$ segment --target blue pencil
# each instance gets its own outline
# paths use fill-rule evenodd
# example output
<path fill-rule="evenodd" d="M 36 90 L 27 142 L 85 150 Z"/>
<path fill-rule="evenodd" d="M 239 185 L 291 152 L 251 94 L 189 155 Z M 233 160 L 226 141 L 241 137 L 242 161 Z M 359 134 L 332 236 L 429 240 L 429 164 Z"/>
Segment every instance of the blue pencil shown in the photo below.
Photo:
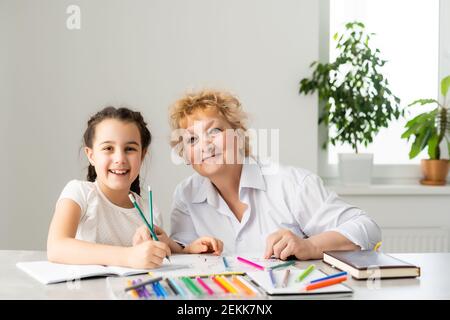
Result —
<path fill-rule="evenodd" d="M 310 281 L 310 283 L 314 283 L 333 278 L 339 277 L 347 274 L 347 272 L 340 272 L 338 273 L 321 278 Z"/>
<path fill-rule="evenodd" d="M 272 285 L 275 289 L 276 287 L 276 282 L 272 269 L 269 269 L 268 271 Z"/>
<path fill-rule="evenodd" d="M 173 279 L 168 278 L 167 280 L 176 288 L 179 293 L 183 298 L 186 297 L 186 294 L 183 289 L 179 286 L 177 282 Z"/>
<path fill-rule="evenodd" d="M 162 295 L 156 282 L 151 284 L 152 286 L 152 288 L 155 293 L 157 297 L 161 297 Z"/>
<path fill-rule="evenodd" d="M 168 293 L 167 292 L 160 282 L 158 282 L 156 283 L 158 287 L 164 298 L 168 297 Z"/>
<path fill-rule="evenodd" d="M 225 257 L 222 257 L 224 265 L 226 269 L 229 269 L 229 265 Z"/>

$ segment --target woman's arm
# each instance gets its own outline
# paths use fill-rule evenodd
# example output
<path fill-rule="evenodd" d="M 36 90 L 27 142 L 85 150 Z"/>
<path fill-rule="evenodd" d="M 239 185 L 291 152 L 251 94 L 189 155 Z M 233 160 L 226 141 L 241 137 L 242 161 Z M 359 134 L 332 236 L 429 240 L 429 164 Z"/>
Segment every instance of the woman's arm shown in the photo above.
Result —
<path fill-rule="evenodd" d="M 134 247 L 124 247 L 99 244 L 89 242 L 75 239 L 76 232 L 81 214 L 81 210 L 79 206 L 75 201 L 68 199 L 61 199 L 57 204 L 53 218 L 49 230 L 47 245 L 47 256 L 49 261 L 58 263 L 71 264 L 89 264 L 112 265 L 139 268 L 152 268 L 161 265 L 162 261 L 166 254 L 170 255 L 170 250 L 168 251 L 167 245 L 153 241 L 148 241 Z"/>
<path fill-rule="evenodd" d="M 277 258 L 284 260 L 291 256 L 295 256 L 298 260 L 322 259 L 324 251 L 335 250 L 360 250 L 361 248 L 339 233 L 332 231 L 328 231 L 312 236 L 307 239 L 302 239 L 289 230 L 283 229 L 269 235 L 267 239 L 265 257 L 267 259 L 273 255 Z"/>

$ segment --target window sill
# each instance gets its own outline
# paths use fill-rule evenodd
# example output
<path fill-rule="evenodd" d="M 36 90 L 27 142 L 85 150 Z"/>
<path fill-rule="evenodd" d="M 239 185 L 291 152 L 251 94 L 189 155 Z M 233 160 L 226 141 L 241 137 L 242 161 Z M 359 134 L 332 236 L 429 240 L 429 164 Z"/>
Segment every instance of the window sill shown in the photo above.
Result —
<path fill-rule="evenodd" d="M 367 186 L 345 186 L 339 183 L 338 179 L 324 179 L 325 185 L 328 189 L 333 191 L 340 195 L 353 195 L 362 196 L 366 195 L 371 196 L 384 195 L 389 196 L 406 195 L 404 196 L 413 195 L 421 195 L 446 196 L 450 195 L 450 183 L 443 186 L 426 186 L 422 185 L 416 180 L 390 181 L 376 181 L 372 184 Z"/>

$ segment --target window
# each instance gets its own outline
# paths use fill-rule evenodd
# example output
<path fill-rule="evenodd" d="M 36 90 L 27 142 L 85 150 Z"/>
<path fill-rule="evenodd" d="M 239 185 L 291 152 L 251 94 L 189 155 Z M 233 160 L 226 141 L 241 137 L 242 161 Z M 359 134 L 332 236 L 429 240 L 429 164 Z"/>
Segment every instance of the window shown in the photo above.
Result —
<path fill-rule="evenodd" d="M 336 32 L 342 33 L 347 22 L 360 21 L 364 23 L 367 31 L 377 34 L 371 40 L 371 45 L 381 50 L 381 58 L 388 61 L 381 72 L 387 77 L 391 91 L 401 99 L 401 106 L 405 107 L 414 100 L 421 98 L 439 98 L 439 87 L 440 77 L 449 73 L 450 71 L 439 73 L 440 61 L 443 56 L 443 50 L 439 49 L 440 36 L 439 32 L 443 25 L 441 21 L 444 14 L 448 19 L 449 13 L 440 14 L 440 5 L 439 0 L 418 0 L 400 1 L 378 0 L 329 0 L 321 8 L 321 20 L 322 36 L 329 41 L 321 44 L 321 59 L 334 60 L 337 54 L 333 37 Z M 408 154 L 412 143 L 400 138 L 404 130 L 404 124 L 415 115 L 435 106 L 431 106 L 407 108 L 406 118 L 391 122 L 389 128 L 383 128 L 375 138 L 373 143 L 366 148 L 362 146 L 360 152 L 369 152 L 374 154 L 374 177 L 391 176 L 395 172 L 398 177 L 413 177 L 420 173 L 418 165 L 421 158 L 427 158 L 426 151 L 410 161 Z M 320 174 L 327 177 L 336 177 L 337 154 L 343 152 L 353 152 L 349 146 L 333 145 L 329 144 L 327 151 L 320 151 Z M 327 132 L 320 132 L 321 138 L 325 137 Z"/>

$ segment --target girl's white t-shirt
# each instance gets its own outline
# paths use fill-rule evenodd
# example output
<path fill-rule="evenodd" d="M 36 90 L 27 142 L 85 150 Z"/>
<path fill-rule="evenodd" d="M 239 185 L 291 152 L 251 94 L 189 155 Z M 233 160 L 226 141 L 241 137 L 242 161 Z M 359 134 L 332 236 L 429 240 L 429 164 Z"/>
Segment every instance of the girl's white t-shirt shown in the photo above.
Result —
<path fill-rule="evenodd" d="M 92 182 L 76 180 L 72 180 L 64 188 L 58 200 L 65 199 L 70 199 L 77 203 L 81 209 L 81 214 L 76 235 L 76 239 L 103 244 L 122 246 L 131 246 L 133 237 L 137 228 L 145 224 L 136 208 L 122 208 L 112 203 L 103 193 L 96 182 Z M 149 203 L 133 192 L 133 194 L 138 204 L 148 221 L 150 222 Z M 162 220 L 159 212 L 155 206 L 153 206 L 153 220 L 155 225 L 162 227 Z"/>

